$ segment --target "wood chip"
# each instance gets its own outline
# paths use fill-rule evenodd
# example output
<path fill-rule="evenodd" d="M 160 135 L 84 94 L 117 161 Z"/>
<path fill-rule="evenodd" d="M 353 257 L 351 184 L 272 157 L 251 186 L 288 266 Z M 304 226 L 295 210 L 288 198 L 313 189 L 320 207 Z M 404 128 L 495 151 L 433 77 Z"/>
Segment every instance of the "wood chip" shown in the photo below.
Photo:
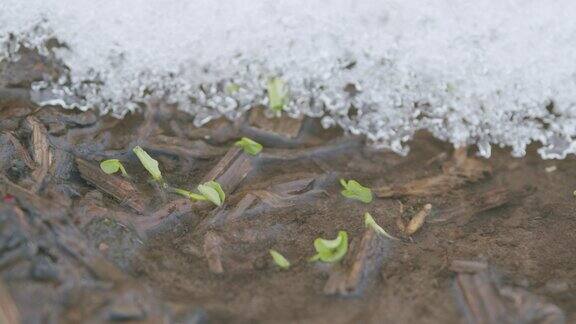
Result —
<path fill-rule="evenodd" d="M 222 246 L 223 241 L 220 236 L 213 232 L 207 232 L 205 235 L 203 248 L 204 256 L 206 257 L 210 271 L 217 274 L 220 274 L 224 272 L 221 259 L 222 250 Z"/>
<path fill-rule="evenodd" d="M 0 281 L 0 323 L 7 324 L 17 324 L 21 323 L 20 320 L 20 314 L 18 309 L 11 296 L 9 291 L 6 287 L 2 281 Z"/>
<path fill-rule="evenodd" d="M 253 169 L 253 163 L 254 157 L 244 153 L 240 147 L 233 146 L 228 151 L 221 159 L 215 167 L 205 176 L 201 182 L 204 183 L 210 181 L 217 181 L 222 187 L 225 193 L 228 195 L 232 194 L 234 191 Z"/>
<path fill-rule="evenodd" d="M 236 204 L 233 203 L 234 198 L 229 199 L 229 205 L 235 206 L 230 209 L 220 209 L 216 210 L 214 216 L 204 219 L 198 226 L 198 230 L 202 232 L 210 228 L 222 226 L 229 223 L 237 221 L 248 214 L 248 212 L 254 212 L 259 211 L 258 207 L 267 206 L 264 208 L 283 208 L 292 206 L 305 198 L 326 192 L 320 189 L 315 189 L 314 183 L 320 183 L 324 182 L 324 178 L 331 177 L 331 175 L 312 176 L 308 175 L 303 178 L 276 184 L 270 186 L 268 190 L 259 189 L 250 191 L 246 193 L 238 193 L 242 198 L 238 200 Z"/>
<path fill-rule="evenodd" d="M 522 289 L 500 286 L 486 263 L 473 261 L 454 261 L 451 268 L 458 273 L 455 280 L 456 288 L 456 298 L 468 323 L 488 324 L 513 323 L 539 323 L 556 324 L 564 323 L 565 317 L 561 310 L 555 305 L 547 303 L 542 299 Z"/>
<path fill-rule="evenodd" d="M 338 269 L 332 271 L 328 280 L 324 288 L 324 293 L 330 295 L 336 294 L 342 296 L 357 296 L 361 295 L 363 291 L 375 278 L 380 271 L 383 265 L 384 259 L 391 247 L 391 241 L 370 228 L 365 230 L 360 244 L 356 247 L 352 253 L 352 261 L 350 266 L 346 270 Z"/>
<path fill-rule="evenodd" d="M 430 204 L 426 204 L 408 223 L 405 229 L 404 233 L 409 236 L 415 234 L 423 225 L 427 217 L 432 209 L 432 205 Z"/>
<path fill-rule="evenodd" d="M 152 138 L 142 146 L 147 150 L 153 152 L 177 156 L 184 159 L 208 159 L 221 156 L 227 152 L 227 148 L 218 147 L 210 145 L 201 140 L 191 141 L 181 138 L 165 136 L 166 135 L 157 135 Z"/>
<path fill-rule="evenodd" d="M 131 182 L 117 175 L 109 175 L 103 172 L 98 165 L 89 162 L 77 157 L 76 162 L 82 178 L 94 185 L 96 187 L 132 209 L 141 214 L 145 212 L 145 203 L 140 192 L 137 190 Z"/>
<path fill-rule="evenodd" d="M 373 189 L 374 194 L 378 197 L 383 198 L 387 198 L 409 196 L 420 196 L 422 197 L 443 194 L 463 185 L 470 182 L 476 182 L 483 179 L 492 173 L 490 165 L 483 161 L 473 158 L 467 157 L 465 148 L 455 150 L 452 160 L 444 164 L 442 174 L 426 178 L 411 181 L 405 184 L 389 186 Z"/>
<path fill-rule="evenodd" d="M 320 155 L 324 155 L 340 153 L 344 150 L 356 147 L 361 144 L 361 139 L 357 137 L 344 137 L 323 145 L 306 148 L 282 149 L 266 148 L 268 149 L 263 150 L 259 157 L 261 161 L 288 161 L 306 158 L 312 158 Z"/>
<path fill-rule="evenodd" d="M 18 199 L 22 207 L 34 213 L 35 214 L 47 219 L 54 218 L 63 218 L 67 213 L 66 207 L 55 201 L 38 196 L 36 193 L 22 187 L 13 183 L 3 175 L 0 174 L 0 183 L 6 187 L 6 192 L 12 195 Z"/>
<path fill-rule="evenodd" d="M 37 166 L 31 157 L 26 149 L 16 137 L 13 133 L 9 132 L 4 132 L 0 135 L 4 137 L 11 143 L 14 148 L 16 157 L 23 161 L 26 166 L 32 170 L 34 170 Z"/>
<path fill-rule="evenodd" d="M 32 131 L 31 146 L 32 156 L 36 164 L 36 168 L 32 172 L 31 176 L 34 181 L 33 186 L 29 189 L 33 192 L 37 192 L 41 188 L 43 184 L 51 164 L 51 153 L 47 135 L 47 131 L 44 125 L 34 116 L 27 116 L 26 121 Z"/>
<path fill-rule="evenodd" d="M 434 214 L 439 215 L 429 222 L 445 222 L 453 219 L 457 219 L 459 223 L 465 223 L 476 214 L 506 205 L 511 201 L 512 197 L 516 196 L 521 197 L 527 193 L 519 193 L 513 196 L 509 189 L 498 187 L 479 194 L 477 193 L 471 194 L 461 199 L 459 199 L 456 205 L 451 206 L 437 210 Z"/>

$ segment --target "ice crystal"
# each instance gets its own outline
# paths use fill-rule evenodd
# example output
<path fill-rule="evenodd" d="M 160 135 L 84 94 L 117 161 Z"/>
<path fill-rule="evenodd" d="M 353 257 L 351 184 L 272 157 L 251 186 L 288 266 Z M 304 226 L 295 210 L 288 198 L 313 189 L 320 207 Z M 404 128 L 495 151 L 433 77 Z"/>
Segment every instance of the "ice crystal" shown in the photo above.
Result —
<path fill-rule="evenodd" d="M 70 72 L 55 79 L 48 77 L 33 85 L 33 96 L 39 102 L 98 109 L 119 116 L 137 108 L 150 97 L 161 97 L 195 116 L 195 124 L 201 125 L 218 116 L 234 118 L 256 104 L 267 105 L 266 86 L 271 77 L 281 77 L 289 90 L 289 100 L 283 111 L 292 116 L 300 114 L 321 117 L 324 127 L 339 125 L 353 134 L 365 134 L 375 145 L 401 153 L 407 153 L 406 144 L 417 130 L 424 129 L 456 145 L 477 144 L 481 155 L 490 156 L 492 144 L 511 147 L 513 155 L 522 156 L 528 144 L 539 141 L 543 147 L 538 151 L 546 158 L 562 158 L 576 151 L 576 21 L 576 2 L 569 0 L 540 1 L 532 0 L 493 0 L 437 1 L 398 0 L 382 1 L 360 0 L 307 1 L 303 0 L 199 0 L 195 1 L 155 0 L 94 1 L 90 0 L 3 0 L 0 4 L 0 60 L 18 60 L 19 48 L 26 47 L 57 58 Z M 48 45 L 55 38 L 60 46 Z"/>

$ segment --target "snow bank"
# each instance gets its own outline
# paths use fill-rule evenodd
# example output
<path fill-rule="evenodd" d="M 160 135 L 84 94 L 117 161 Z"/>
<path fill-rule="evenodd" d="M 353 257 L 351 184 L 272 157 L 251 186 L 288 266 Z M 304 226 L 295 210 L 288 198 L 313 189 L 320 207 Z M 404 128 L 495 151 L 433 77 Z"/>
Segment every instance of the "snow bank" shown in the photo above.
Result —
<path fill-rule="evenodd" d="M 256 103 L 267 103 L 265 89 L 268 78 L 279 77 L 289 85 L 290 97 L 287 113 L 322 116 L 325 127 L 338 124 L 353 133 L 365 134 L 377 145 L 402 153 L 407 153 L 406 143 L 418 129 L 427 129 L 439 138 L 458 145 L 477 144 L 482 155 L 490 155 L 491 144 L 512 147 L 514 155 L 523 156 L 526 145 L 534 141 L 543 143 L 540 153 L 546 158 L 562 158 L 576 150 L 576 2 L 572 0 L 475 0 L 471 1 L 367 0 L 202 0 L 190 1 L 168 0 L 26 0 L 1 0 L 0 5 L 0 59 L 17 60 L 19 46 L 32 47 L 58 58 L 71 70 L 68 76 L 36 83 L 33 87 L 39 101 L 64 103 L 85 108 L 92 107 L 121 116 L 151 96 L 161 96 L 196 116 L 198 126 L 222 114 L 232 119 Z M 45 42 L 53 37 L 66 46 L 48 49 Z M 240 87 L 236 92 L 228 91 L 231 83 Z"/>

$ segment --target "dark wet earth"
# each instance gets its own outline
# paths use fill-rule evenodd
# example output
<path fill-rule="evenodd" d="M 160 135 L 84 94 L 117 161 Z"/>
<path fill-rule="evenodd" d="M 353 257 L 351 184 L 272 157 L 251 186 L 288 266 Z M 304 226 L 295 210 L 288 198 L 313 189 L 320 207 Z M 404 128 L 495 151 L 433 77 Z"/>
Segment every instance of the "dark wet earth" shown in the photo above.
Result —
<path fill-rule="evenodd" d="M 3 67 L 0 96 L 0 323 L 95 323 L 120 321 L 149 323 L 576 323 L 576 219 L 574 215 L 576 162 L 573 156 L 561 161 L 541 160 L 532 146 L 525 158 L 514 159 L 507 150 L 497 149 L 489 160 L 476 157 L 474 148 L 456 150 L 424 133 L 417 135 L 406 158 L 370 148 L 363 139 L 343 134 L 338 129 L 322 130 L 317 119 L 267 119 L 259 106 L 238 121 L 216 120 L 201 128 L 194 128 L 191 117 L 160 101 L 122 119 L 55 107 L 37 107 L 24 96 L 29 82 Z M 158 160 L 166 184 L 190 190 L 207 180 L 217 180 L 228 194 L 222 207 L 177 196 L 151 180 L 131 150 L 138 144 Z M 339 230 L 346 230 L 351 244 L 345 257 L 337 263 L 310 262 L 316 237 L 334 238 Z M 374 191 L 374 200 L 367 204 L 341 196 L 340 178 L 356 180 Z M 103 174 L 97 163 L 112 158 L 120 159 L 131 177 Z M 265 145 L 263 151 L 253 158 L 232 144 L 245 135 Z M 269 249 L 280 251 L 292 264 L 288 271 L 277 268 L 269 254 Z M 395 239 L 390 239 L 363 225 L 366 211 Z M 407 229 L 418 215 L 426 217 L 414 232 Z M 36 71 L 43 66 L 28 62 Z M 429 203 L 431 212 L 422 215 Z"/>

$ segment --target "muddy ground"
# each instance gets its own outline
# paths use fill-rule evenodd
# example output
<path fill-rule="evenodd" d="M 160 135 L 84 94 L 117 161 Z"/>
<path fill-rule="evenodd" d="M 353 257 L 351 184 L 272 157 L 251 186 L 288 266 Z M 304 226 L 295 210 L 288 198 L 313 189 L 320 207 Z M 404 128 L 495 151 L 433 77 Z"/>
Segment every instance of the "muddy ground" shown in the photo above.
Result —
<path fill-rule="evenodd" d="M 261 106 L 237 122 L 217 120 L 200 129 L 192 126 L 192 117 L 160 102 L 151 103 L 144 113 L 134 113 L 121 120 L 53 106 L 40 108 L 25 98 L 26 82 L 5 83 L 0 93 L 0 304 L 0 323 L 97 323 L 111 321 L 164 323 L 576 323 L 576 219 L 574 215 L 576 166 L 574 156 L 561 161 L 543 161 L 536 153 L 537 146 L 531 146 L 526 157 L 517 160 L 505 149 L 496 149 L 489 160 L 476 157 L 474 148 L 456 150 L 425 133 L 417 134 L 406 157 L 368 147 L 363 139 L 332 130 L 322 130 L 317 119 L 267 119 Z M 223 185 L 227 197 L 222 207 L 177 196 L 152 181 L 131 150 L 138 144 L 158 160 L 165 180 L 170 186 L 192 190 L 200 183 L 215 179 Z M 316 237 L 334 238 L 339 230 L 347 230 L 351 245 L 343 261 L 333 264 L 310 262 Z M 374 190 L 375 200 L 367 204 L 341 196 L 340 178 L 353 179 Z M 131 177 L 103 174 L 97 163 L 110 157 L 121 160 Z M 264 144 L 264 150 L 253 158 L 232 144 L 243 135 Z M 410 234 L 401 229 L 429 203 L 432 207 L 423 225 Z M 268 252 L 271 248 L 281 252 L 293 265 L 287 270 L 278 269 Z M 363 225 L 366 211 L 395 239 L 390 239 Z"/>

